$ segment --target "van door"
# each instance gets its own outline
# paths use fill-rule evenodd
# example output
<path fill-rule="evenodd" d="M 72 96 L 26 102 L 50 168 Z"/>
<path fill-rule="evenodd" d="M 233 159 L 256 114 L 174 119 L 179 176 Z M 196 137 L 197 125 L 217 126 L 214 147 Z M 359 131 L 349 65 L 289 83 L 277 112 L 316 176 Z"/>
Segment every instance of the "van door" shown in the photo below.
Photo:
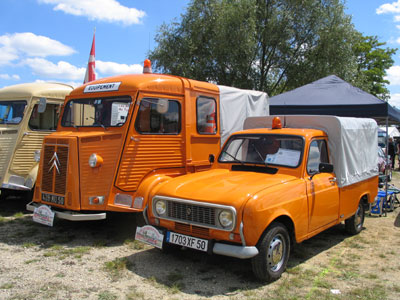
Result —
<path fill-rule="evenodd" d="M 183 97 L 148 94 L 140 93 L 138 99 L 127 136 L 115 183 L 118 188 L 124 191 L 136 191 L 140 183 L 146 175 L 154 170 L 184 167 L 184 138 L 183 114 L 184 108 Z"/>
<path fill-rule="evenodd" d="M 330 173 L 321 173 L 313 176 L 312 179 L 308 179 L 307 186 L 309 213 L 309 233 L 324 226 L 337 221 L 339 212 L 339 190 L 336 181 L 335 175 Z M 329 164 L 329 160 L 327 148 L 327 144 L 325 139 L 315 139 L 310 144 L 307 163 L 307 177 L 309 178 L 318 171 L 319 163 L 324 162 Z"/>

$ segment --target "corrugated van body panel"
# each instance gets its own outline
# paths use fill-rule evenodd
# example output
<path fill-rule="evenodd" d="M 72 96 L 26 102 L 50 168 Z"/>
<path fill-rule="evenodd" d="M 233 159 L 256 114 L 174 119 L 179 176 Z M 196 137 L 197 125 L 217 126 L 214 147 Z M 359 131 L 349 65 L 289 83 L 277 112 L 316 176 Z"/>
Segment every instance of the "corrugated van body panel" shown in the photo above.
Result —
<path fill-rule="evenodd" d="M 15 142 L 17 137 L 17 130 L 1 130 L 0 133 L 0 186 L 2 182 L 3 184 L 4 177 L 7 171 L 12 154 L 15 146 Z"/>
<path fill-rule="evenodd" d="M 30 132 L 22 138 L 21 142 L 16 150 L 13 160 L 11 163 L 10 170 L 21 176 L 27 176 L 31 170 L 37 163 L 34 159 L 34 152 L 41 149 L 44 137 L 52 132 L 46 131 L 36 131 L 34 132 Z"/>
<path fill-rule="evenodd" d="M 184 148 L 182 136 L 168 136 L 164 135 L 160 136 L 151 136 L 141 135 L 137 137 L 138 141 L 130 140 L 129 143 L 124 150 L 119 170 L 117 175 L 116 186 L 125 191 L 135 191 L 143 178 L 150 172 L 157 169 L 184 167 Z"/>

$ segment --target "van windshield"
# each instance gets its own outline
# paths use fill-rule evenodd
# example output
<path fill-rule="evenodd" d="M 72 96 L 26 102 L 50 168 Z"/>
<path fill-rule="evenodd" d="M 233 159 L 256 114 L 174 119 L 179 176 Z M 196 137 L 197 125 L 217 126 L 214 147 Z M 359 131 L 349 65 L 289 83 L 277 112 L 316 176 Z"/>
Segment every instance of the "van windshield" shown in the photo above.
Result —
<path fill-rule="evenodd" d="M 62 118 L 61 125 L 65 127 L 118 127 L 124 125 L 127 119 L 131 101 L 131 97 L 114 97 L 112 98 L 106 98 L 84 99 L 71 100 L 66 104 Z"/>
<path fill-rule="evenodd" d="M 0 101 L 0 124 L 19 124 L 22 120 L 27 102 L 22 100 L 17 100 L 19 101 Z"/>
<path fill-rule="evenodd" d="M 289 167 L 298 167 L 301 161 L 304 144 L 302 137 L 297 136 L 270 134 L 253 134 L 251 135 L 235 135 L 230 138 L 221 152 L 219 158 L 219 162 L 224 163 L 245 163 L 254 164 L 275 165 Z"/>

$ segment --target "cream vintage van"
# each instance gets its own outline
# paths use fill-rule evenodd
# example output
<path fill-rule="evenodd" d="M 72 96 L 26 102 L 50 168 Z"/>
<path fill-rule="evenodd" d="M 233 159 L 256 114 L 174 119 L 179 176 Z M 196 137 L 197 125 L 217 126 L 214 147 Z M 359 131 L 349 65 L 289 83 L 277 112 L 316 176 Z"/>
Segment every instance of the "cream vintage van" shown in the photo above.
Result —
<path fill-rule="evenodd" d="M 48 135 L 56 129 L 59 113 L 65 97 L 72 91 L 73 87 L 68 85 L 56 83 L 27 83 L 5 87 L 0 89 L 0 178 L 1 198 L 5 198 L 9 193 L 17 191 L 31 191 L 36 181 L 38 162 L 44 136 Z"/>

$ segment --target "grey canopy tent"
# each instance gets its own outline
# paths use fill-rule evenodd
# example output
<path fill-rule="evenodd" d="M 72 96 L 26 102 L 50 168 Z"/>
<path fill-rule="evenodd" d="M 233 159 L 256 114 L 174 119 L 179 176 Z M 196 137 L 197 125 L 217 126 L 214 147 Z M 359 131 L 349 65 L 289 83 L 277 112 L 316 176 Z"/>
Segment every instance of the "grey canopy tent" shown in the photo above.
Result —
<path fill-rule="evenodd" d="M 388 123 L 393 124 L 400 123 L 400 111 L 394 108 L 386 102 L 354 86 L 334 75 L 331 75 L 290 91 L 270 98 L 270 115 L 332 115 L 350 117 L 366 117 L 375 119 L 377 122 L 383 124 Z"/>

